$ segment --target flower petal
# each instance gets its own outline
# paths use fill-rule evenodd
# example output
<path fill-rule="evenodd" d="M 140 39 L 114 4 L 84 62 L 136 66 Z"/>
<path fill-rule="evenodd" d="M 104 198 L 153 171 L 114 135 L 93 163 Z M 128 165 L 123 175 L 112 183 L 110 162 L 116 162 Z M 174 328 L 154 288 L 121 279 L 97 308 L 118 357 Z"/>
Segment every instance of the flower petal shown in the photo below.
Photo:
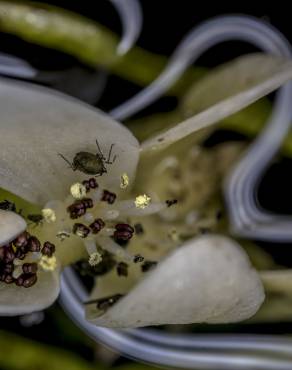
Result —
<path fill-rule="evenodd" d="M 4 283 L 0 283 L 0 316 L 14 316 L 29 313 L 47 308 L 49 306 L 57 299 L 60 290 L 59 283 L 59 274 L 58 270 L 51 272 L 42 272 L 38 273 L 38 280 L 36 284 L 29 288 L 19 287 L 14 284 L 8 285 Z"/>
<path fill-rule="evenodd" d="M 237 243 L 225 237 L 212 235 L 201 237 L 190 241 L 170 255 L 153 270 L 135 287 L 104 314 L 96 309 L 94 304 L 87 306 L 87 318 L 96 325 L 111 327 L 134 327 L 165 324 L 210 323 L 225 323 L 234 322 L 246 319 L 256 312 L 264 300 L 264 293 L 261 281 L 257 273 L 252 267 L 246 255 Z"/>
<path fill-rule="evenodd" d="M 43 204 L 49 199 L 63 199 L 69 192 L 70 184 L 84 178 L 84 174 L 78 171 L 74 172 L 59 155 L 59 152 L 71 162 L 77 153 L 83 151 L 93 153 L 98 153 L 96 142 L 97 138 L 103 153 L 107 157 L 111 144 L 115 144 L 112 153 L 117 156 L 116 161 L 111 165 L 107 165 L 108 174 L 102 175 L 101 182 L 119 183 L 121 173 L 127 173 L 130 178 L 134 176 L 138 158 L 138 143 L 134 136 L 124 127 L 100 111 L 89 106 L 75 99 L 48 89 L 25 83 L 1 79 L 0 86 L 1 131 L 0 142 L 0 187 L 4 188 L 31 202 Z"/>
<path fill-rule="evenodd" d="M 14 212 L 9 211 L 5 211 L 0 209 L 0 246 L 4 245 L 8 243 L 14 239 L 26 229 L 27 225 L 24 219 L 19 215 Z"/>
<path fill-rule="evenodd" d="M 193 117 L 187 119 L 174 127 L 147 140 L 142 145 L 142 149 L 145 151 L 163 148 L 202 129 L 210 126 L 235 113 L 276 89 L 292 78 L 292 61 L 285 59 L 260 53 L 241 57 L 214 70 L 201 79 L 186 100 L 184 104 L 184 111 L 188 117 L 191 112 L 196 113 Z M 191 108 L 192 101 L 197 100 L 194 108 Z M 209 93 L 209 98 L 204 100 Z"/>

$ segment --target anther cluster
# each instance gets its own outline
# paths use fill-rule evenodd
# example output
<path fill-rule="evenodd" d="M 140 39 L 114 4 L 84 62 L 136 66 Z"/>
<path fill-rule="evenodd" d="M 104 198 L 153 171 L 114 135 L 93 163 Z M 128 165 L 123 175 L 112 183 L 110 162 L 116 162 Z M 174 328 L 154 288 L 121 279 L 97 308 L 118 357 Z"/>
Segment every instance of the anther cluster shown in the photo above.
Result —
<path fill-rule="evenodd" d="M 31 235 L 26 231 L 25 231 L 8 244 L 0 247 L 0 281 L 9 284 L 14 283 L 18 286 L 28 288 L 34 285 L 37 281 L 38 262 L 31 262 L 37 258 L 32 258 L 34 255 L 52 257 L 55 251 L 55 245 L 47 241 L 42 246 L 40 241 L 35 236 Z M 22 269 L 16 274 L 16 269 Z"/>

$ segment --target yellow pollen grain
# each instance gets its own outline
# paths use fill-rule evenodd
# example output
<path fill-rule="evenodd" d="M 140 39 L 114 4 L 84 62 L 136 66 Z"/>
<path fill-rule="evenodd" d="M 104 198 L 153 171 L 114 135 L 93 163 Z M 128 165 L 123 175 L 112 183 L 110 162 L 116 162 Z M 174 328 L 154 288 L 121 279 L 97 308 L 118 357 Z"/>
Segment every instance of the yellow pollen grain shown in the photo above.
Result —
<path fill-rule="evenodd" d="M 121 176 L 120 188 L 124 189 L 128 187 L 129 183 L 129 176 L 125 173 L 124 172 Z"/>
<path fill-rule="evenodd" d="M 172 231 L 171 229 L 168 235 L 171 240 L 175 242 L 178 242 L 180 240 L 179 235 L 176 229 L 172 229 Z"/>
<path fill-rule="evenodd" d="M 151 198 L 145 194 L 137 196 L 135 200 L 135 204 L 136 208 L 144 209 L 145 208 L 150 204 Z"/>
<path fill-rule="evenodd" d="M 44 219 L 47 223 L 52 223 L 56 221 L 56 215 L 54 210 L 50 208 L 43 208 L 41 212 Z"/>
<path fill-rule="evenodd" d="M 85 197 L 86 195 L 86 188 L 83 184 L 76 182 L 78 183 L 73 184 L 70 188 L 70 192 L 74 199 L 78 199 L 79 200 Z"/>
<path fill-rule="evenodd" d="M 92 253 L 89 257 L 89 258 L 88 262 L 90 266 L 95 266 L 99 264 L 102 260 L 102 255 L 100 253 L 96 252 Z"/>
<path fill-rule="evenodd" d="M 44 270 L 47 271 L 52 271 L 56 269 L 57 265 L 57 260 L 55 256 L 50 257 L 43 255 L 45 256 L 42 256 L 39 262 L 40 267 Z"/>

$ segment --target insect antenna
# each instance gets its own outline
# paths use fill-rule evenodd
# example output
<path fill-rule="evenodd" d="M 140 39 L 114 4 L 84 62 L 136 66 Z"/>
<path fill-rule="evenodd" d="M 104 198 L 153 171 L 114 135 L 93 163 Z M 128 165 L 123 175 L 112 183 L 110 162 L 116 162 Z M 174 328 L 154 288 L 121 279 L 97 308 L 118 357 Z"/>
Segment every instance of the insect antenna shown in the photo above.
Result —
<path fill-rule="evenodd" d="M 105 158 L 103 154 L 103 152 L 102 152 L 97 139 L 96 140 L 96 144 L 100 155 L 103 160 L 105 160 Z"/>
<path fill-rule="evenodd" d="M 59 156 L 69 164 L 69 169 L 70 167 L 73 171 L 74 169 L 71 162 L 65 157 L 60 153 L 58 153 Z"/>
<path fill-rule="evenodd" d="M 111 156 L 112 152 L 112 151 L 114 144 L 111 144 L 109 152 L 108 157 L 105 163 L 107 164 L 111 164 L 114 163 L 115 159 L 116 159 L 116 155 L 114 155 L 114 157 L 112 161 L 110 161 Z"/>

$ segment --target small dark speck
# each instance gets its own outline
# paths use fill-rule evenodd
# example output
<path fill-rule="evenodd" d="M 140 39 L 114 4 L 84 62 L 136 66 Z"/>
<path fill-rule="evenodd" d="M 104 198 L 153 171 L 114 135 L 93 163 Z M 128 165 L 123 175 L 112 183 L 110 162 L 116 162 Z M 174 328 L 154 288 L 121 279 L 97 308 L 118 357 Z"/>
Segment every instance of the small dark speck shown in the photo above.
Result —
<path fill-rule="evenodd" d="M 174 200 L 166 200 L 167 207 L 171 207 L 172 205 L 177 204 L 178 200 L 176 199 L 172 199 Z"/>
<path fill-rule="evenodd" d="M 141 266 L 141 268 L 142 272 L 146 272 L 150 270 L 156 266 L 157 264 L 157 262 L 153 261 L 145 261 Z"/>
<path fill-rule="evenodd" d="M 144 261 L 144 257 L 143 257 L 140 255 L 135 255 L 133 261 L 135 263 L 143 262 Z"/>
<path fill-rule="evenodd" d="M 158 142 L 160 142 L 164 141 L 164 138 L 160 138 L 159 137 Z"/>
<path fill-rule="evenodd" d="M 202 227 L 202 228 L 199 229 L 199 232 L 202 234 L 208 234 L 210 231 L 210 229 Z"/>
<path fill-rule="evenodd" d="M 116 268 L 118 276 L 122 276 L 127 277 L 128 275 L 128 265 L 126 263 L 122 262 L 120 262 L 117 266 Z"/>
<path fill-rule="evenodd" d="M 141 223 L 138 223 L 134 225 L 135 232 L 138 236 L 139 235 L 144 233 L 144 229 Z"/>

